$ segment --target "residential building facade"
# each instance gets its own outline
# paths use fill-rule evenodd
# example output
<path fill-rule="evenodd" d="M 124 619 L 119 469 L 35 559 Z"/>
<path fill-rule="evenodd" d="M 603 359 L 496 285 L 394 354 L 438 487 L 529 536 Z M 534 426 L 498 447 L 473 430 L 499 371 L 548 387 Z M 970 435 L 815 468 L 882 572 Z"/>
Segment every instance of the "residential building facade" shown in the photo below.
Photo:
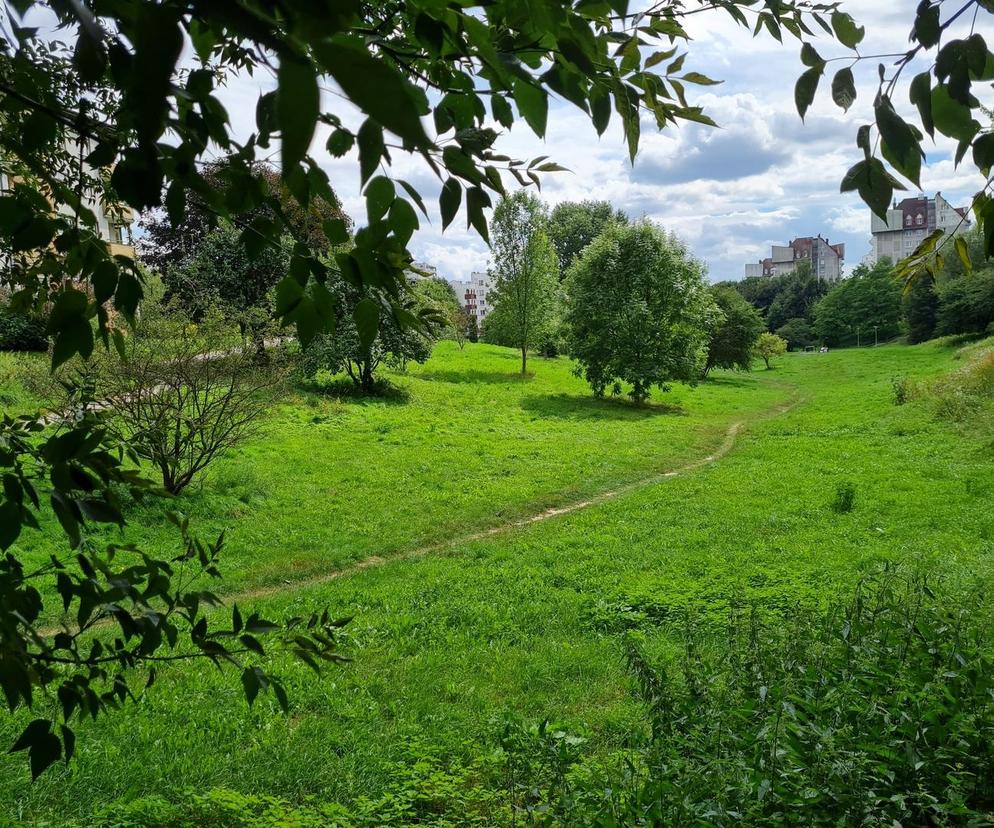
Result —
<path fill-rule="evenodd" d="M 492 309 L 492 295 L 494 288 L 494 284 L 488 272 L 484 271 L 473 271 L 468 280 L 461 280 L 453 281 L 452 284 L 461 303 L 468 313 L 476 319 L 477 323 L 481 324 Z"/>
<path fill-rule="evenodd" d="M 791 241 L 786 245 L 773 245 L 770 256 L 756 263 L 745 264 L 745 277 L 770 276 L 778 276 L 793 272 L 801 261 L 810 261 L 812 274 L 823 280 L 832 281 L 838 280 L 842 276 L 845 252 L 845 244 L 832 244 L 820 235 L 813 237 L 799 237 Z"/>
<path fill-rule="evenodd" d="M 863 261 L 871 265 L 885 256 L 895 262 L 910 255 L 925 238 L 939 228 L 948 234 L 964 232 L 971 226 L 966 209 L 953 207 L 938 191 L 933 199 L 922 193 L 915 197 L 906 198 L 899 202 L 895 200 L 885 219 L 871 212 L 871 251 Z"/>

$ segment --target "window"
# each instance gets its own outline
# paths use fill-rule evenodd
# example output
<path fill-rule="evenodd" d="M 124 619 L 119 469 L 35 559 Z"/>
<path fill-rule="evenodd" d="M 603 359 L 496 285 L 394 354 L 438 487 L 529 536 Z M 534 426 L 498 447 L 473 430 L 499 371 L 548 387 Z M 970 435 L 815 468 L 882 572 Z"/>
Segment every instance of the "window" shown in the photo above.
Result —
<path fill-rule="evenodd" d="M 905 225 L 907 226 L 911 226 L 912 224 L 912 216 L 910 215 L 906 215 L 905 218 Z"/>
<path fill-rule="evenodd" d="M 924 221 L 924 219 L 923 215 L 919 214 L 918 214 L 916 218 L 916 224 L 919 226 L 923 225 Z"/>

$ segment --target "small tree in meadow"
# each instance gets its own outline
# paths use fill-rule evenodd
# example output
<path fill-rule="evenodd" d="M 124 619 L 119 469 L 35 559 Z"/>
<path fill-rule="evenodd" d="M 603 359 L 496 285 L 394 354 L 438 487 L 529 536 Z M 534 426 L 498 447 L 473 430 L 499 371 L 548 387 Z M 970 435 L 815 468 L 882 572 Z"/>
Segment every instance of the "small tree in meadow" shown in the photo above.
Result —
<path fill-rule="evenodd" d="M 527 352 L 546 338 L 548 327 L 552 324 L 558 289 L 558 262 L 555 251 L 545 232 L 546 219 L 543 205 L 533 194 L 520 190 L 499 202 L 494 211 L 492 225 L 493 264 L 491 273 L 495 280 L 494 307 L 487 319 L 487 326 L 496 336 L 499 343 L 519 348 L 521 355 L 521 374 L 527 372 Z"/>
<path fill-rule="evenodd" d="M 708 351 L 704 372 L 706 376 L 714 367 L 748 371 L 753 357 L 753 348 L 765 325 L 761 317 L 754 307 L 732 288 L 722 287 L 711 291 L 714 300 L 723 315 L 711 332 L 708 343 Z"/>
<path fill-rule="evenodd" d="M 787 341 L 781 337 L 769 332 L 762 332 L 754 345 L 754 354 L 763 360 L 768 371 L 771 367 L 771 360 L 777 357 L 783 356 L 787 350 Z"/>
<path fill-rule="evenodd" d="M 629 396 L 638 404 L 647 399 L 651 388 L 673 381 L 694 381 L 701 375 L 709 333 L 720 316 L 704 280 L 704 269 L 677 239 L 666 236 L 662 230 L 648 222 L 624 226 L 611 226 L 583 252 L 569 271 L 565 334 L 567 352 L 577 360 L 576 374 L 584 376 L 598 397 L 610 388 L 615 395 L 621 393 L 623 383 L 630 385 Z"/>

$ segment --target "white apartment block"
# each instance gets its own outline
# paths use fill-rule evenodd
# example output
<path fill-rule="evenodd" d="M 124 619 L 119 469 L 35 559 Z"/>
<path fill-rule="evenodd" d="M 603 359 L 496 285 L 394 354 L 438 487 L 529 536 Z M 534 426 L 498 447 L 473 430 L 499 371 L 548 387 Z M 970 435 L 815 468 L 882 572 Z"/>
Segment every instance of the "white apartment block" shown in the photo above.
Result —
<path fill-rule="evenodd" d="M 871 251 L 863 261 L 871 265 L 884 256 L 896 262 L 910 255 L 921 242 L 936 229 L 943 229 L 947 234 L 965 232 L 971 225 L 965 210 L 953 207 L 938 191 L 933 199 L 922 194 L 893 203 L 893 207 L 887 212 L 886 221 L 871 212 Z"/>
<path fill-rule="evenodd" d="M 453 280 L 451 283 L 460 302 L 470 315 L 476 318 L 478 324 L 482 323 L 493 307 L 491 302 L 494 283 L 487 271 L 473 271 L 468 280 Z"/>

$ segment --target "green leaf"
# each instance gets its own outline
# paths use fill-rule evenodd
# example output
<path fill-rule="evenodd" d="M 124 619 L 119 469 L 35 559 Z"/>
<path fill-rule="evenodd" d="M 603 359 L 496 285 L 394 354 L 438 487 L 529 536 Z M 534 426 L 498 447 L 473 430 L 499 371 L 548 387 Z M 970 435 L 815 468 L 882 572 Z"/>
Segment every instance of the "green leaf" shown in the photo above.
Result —
<path fill-rule="evenodd" d="M 462 188 L 460 182 L 455 177 L 450 177 L 446 181 L 442 188 L 439 200 L 443 231 L 450 224 L 458 212 L 461 200 Z"/>
<path fill-rule="evenodd" d="M 13 500 L 6 500 L 0 503 L 0 549 L 6 550 L 18 539 L 21 529 L 20 507 Z"/>
<path fill-rule="evenodd" d="M 14 753 L 23 750 L 28 750 L 30 767 L 33 781 L 37 778 L 62 755 L 62 745 L 58 737 L 51 732 L 51 721 L 43 719 L 36 719 L 28 725 L 8 752 Z"/>
<path fill-rule="evenodd" d="M 504 127 L 509 129 L 513 125 L 514 117 L 512 109 L 506 98 L 502 95 L 498 94 L 491 95 L 491 107 L 494 119 L 500 123 Z"/>
<path fill-rule="evenodd" d="M 865 34 L 865 27 L 857 26 L 852 18 L 848 13 L 837 11 L 832 14 L 831 20 L 832 26 L 839 41 L 848 48 L 853 49 L 862 41 Z"/>
<path fill-rule="evenodd" d="M 348 230 L 344 220 L 340 219 L 330 219 L 323 222 L 323 230 L 328 241 L 331 246 L 335 246 L 343 244 L 348 241 L 349 237 Z"/>
<path fill-rule="evenodd" d="M 254 702 L 258 695 L 260 688 L 260 684 L 258 676 L 254 667 L 246 667 L 241 674 L 241 680 L 246 698 L 250 707 L 254 704 Z"/>
<path fill-rule="evenodd" d="M 427 147 L 431 143 L 422 126 L 416 92 L 398 71 L 384 60 L 372 53 L 367 45 L 358 38 L 340 36 L 313 44 L 313 52 L 322 65 L 334 78 L 351 102 L 384 127 L 400 137 L 413 147 Z"/>
<path fill-rule="evenodd" d="M 394 184 L 391 179 L 384 176 L 376 176 L 367 186 L 365 193 L 368 221 L 372 224 L 381 219 L 389 210 L 396 196 Z"/>
<path fill-rule="evenodd" d="M 934 136 L 934 124 L 932 114 L 931 77 L 929 72 L 925 71 L 915 76 L 910 85 L 910 100 L 918 109 L 920 118 L 924 129 L 929 135 Z"/>
<path fill-rule="evenodd" d="M 316 74 L 313 65 L 308 61 L 287 55 L 281 58 L 277 74 L 278 88 L 276 107 L 277 120 L 281 131 L 281 143 L 282 169 L 284 177 L 301 162 L 307 152 L 314 134 L 320 105 L 320 96 Z"/>
<path fill-rule="evenodd" d="M 696 71 L 692 71 L 683 75 L 681 79 L 684 81 L 698 85 L 717 85 L 723 83 L 723 81 L 712 79 Z"/>
<path fill-rule="evenodd" d="M 336 129 L 330 135 L 326 143 L 326 147 L 329 153 L 336 157 L 341 157 L 348 153 L 352 148 L 355 142 L 355 136 L 347 130 L 343 129 Z"/>
<path fill-rule="evenodd" d="M 402 198 L 398 198 L 393 201 L 389 214 L 389 226 L 400 243 L 406 247 L 414 232 L 419 226 L 419 221 L 416 212 L 409 202 Z"/>
<path fill-rule="evenodd" d="M 520 112 L 534 132 L 540 137 L 545 137 L 548 113 L 548 105 L 547 92 L 533 82 L 520 78 L 516 78 L 513 83 L 513 92 L 515 101 Z"/>
<path fill-rule="evenodd" d="M 365 183 L 374 173 L 386 151 L 381 127 L 371 119 L 367 119 L 360 128 L 357 134 L 357 141 L 359 149 L 359 155 L 361 182 Z"/>
<path fill-rule="evenodd" d="M 832 96 L 835 103 L 845 111 L 849 109 L 855 101 L 857 95 L 854 80 L 853 72 L 849 68 L 845 68 L 838 71 L 833 78 L 832 85 Z"/>
<path fill-rule="evenodd" d="M 467 218 L 467 226 L 472 225 L 484 240 L 489 243 L 489 235 L 486 217 L 483 211 L 491 206 L 491 200 L 486 191 L 478 187 L 474 187 L 467 190 L 466 196 Z"/>
<path fill-rule="evenodd" d="M 966 272 L 971 273 L 973 269 L 972 263 L 967 242 L 961 235 L 954 238 L 954 246 L 958 256 Z"/>
<path fill-rule="evenodd" d="M 973 119 L 971 109 L 958 101 L 952 98 L 948 89 L 944 84 L 938 84 L 931 91 L 931 111 L 935 128 L 948 137 L 963 141 L 971 141 L 980 128 L 979 123 Z"/>
<path fill-rule="evenodd" d="M 370 348 L 377 335 L 379 323 L 379 307 L 376 302 L 367 297 L 358 302 L 353 311 L 353 317 L 359 337 L 361 346 L 365 349 Z"/>
<path fill-rule="evenodd" d="M 797 80 L 794 93 L 796 106 L 800 116 L 803 120 L 808 109 L 814 100 L 819 81 L 823 73 L 823 67 L 818 66 L 807 70 Z"/>
<path fill-rule="evenodd" d="M 855 190 L 875 214 L 886 221 L 888 209 L 890 205 L 894 189 L 904 189 L 903 185 L 889 174 L 881 161 L 876 158 L 868 158 L 856 163 L 846 174 L 840 187 L 841 192 L 849 192 Z"/>
<path fill-rule="evenodd" d="M 911 181 L 920 187 L 920 173 L 923 154 L 919 145 L 919 134 L 897 114 L 889 98 L 880 95 L 875 106 L 875 119 L 882 141 L 882 151 L 885 157 L 894 167 Z"/>
<path fill-rule="evenodd" d="M 611 101 L 610 92 L 600 86 L 594 85 L 590 92 L 590 99 L 591 117 L 598 135 L 603 135 L 610 121 L 611 115 Z"/>
<path fill-rule="evenodd" d="M 976 165 L 983 173 L 985 176 L 990 174 L 991 167 L 994 166 L 994 133 L 987 133 L 978 137 L 973 145 L 973 158 Z"/>
<path fill-rule="evenodd" d="M 801 60 L 804 65 L 810 67 L 816 67 L 824 65 L 824 61 L 819 54 L 810 43 L 806 42 L 802 44 L 801 55 Z"/>
<path fill-rule="evenodd" d="M 938 43 L 941 35 L 940 16 L 940 9 L 938 4 L 933 5 L 929 0 L 919 5 L 911 37 L 927 49 L 930 49 Z"/>

